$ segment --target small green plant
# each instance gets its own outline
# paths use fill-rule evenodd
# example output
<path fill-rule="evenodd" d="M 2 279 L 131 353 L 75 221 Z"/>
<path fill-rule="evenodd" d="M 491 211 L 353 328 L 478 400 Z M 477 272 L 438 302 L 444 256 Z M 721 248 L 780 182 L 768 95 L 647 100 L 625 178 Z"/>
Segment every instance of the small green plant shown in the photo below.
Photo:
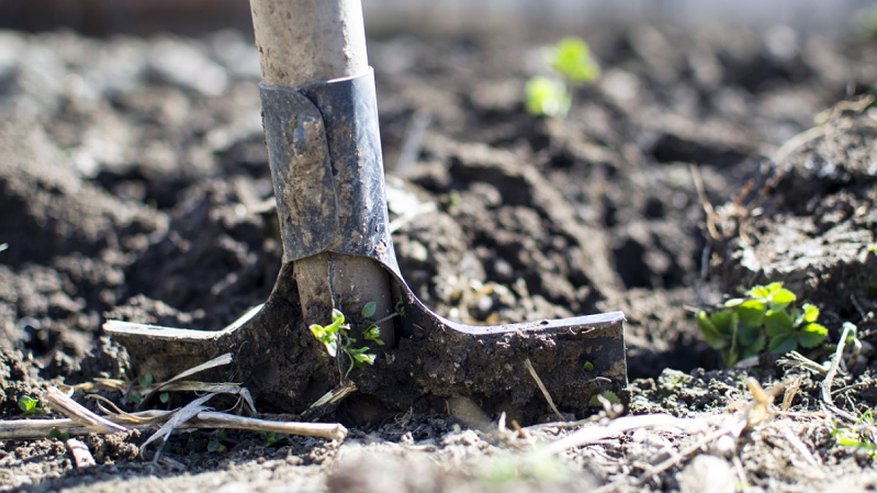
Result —
<path fill-rule="evenodd" d="M 341 352 L 347 357 L 349 364 L 342 377 L 346 379 L 354 368 L 367 364 L 373 366 L 376 355 L 370 352 L 370 347 L 366 346 L 356 347 L 358 341 L 350 333 L 351 326 L 346 323 L 346 318 L 340 310 L 332 309 L 332 322 L 328 325 L 311 324 L 309 328 L 314 337 L 324 345 L 330 357 L 337 357 L 340 342 Z M 380 339 L 380 329 L 376 324 L 372 324 L 363 331 L 363 339 L 380 346 L 384 344 Z M 361 314 L 369 313 L 374 316 L 376 305 L 372 306 L 370 301 L 363 308 Z"/>
<path fill-rule="evenodd" d="M 852 21 L 853 27 L 862 37 L 877 37 L 877 5 L 872 5 L 855 13 Z"/>
<path fill-rule="evenodd" d="M 28 395 L 22 395 L 17 398 L 17 404 L 19 408 L 25 415 L 30 416 L 34 415 L 43 414 L 44 412 L 40 404 L 39 400 Z"/>
<path fill-rule="evenodd" d="M 284 437 L 284 436 L 278 433 L 274 432 L 260 432 L 261 438 L 262 436 L 263 443 L 265 447 L 270 447 L 274 446 L 280 442 Z"/>
<path fill-rule="evenodd" d="M 4 251 L 8 249 L 8 244 L 6 243 L 0 243 L 0 252 Z"/>
<path fill-rule="evenodd" d="M 568 37 L 557 43 L 551 53 L 550 57 L 552 69 L 574 84 L 579 84 L 592 82 L 600 76 L 600 68 L 592 58 L 588 45 L 581 39 L 574 37 Z"/>
<path fill-rule="evenodd" d="M 621 399 L 618 394 L 611 390 L 604 390 L 601 394 L 592 396 L 589 402 L 589 407 L 596 408 L 602 408 L 603 406 L 600 396 L 611 404 L 621 404 Z"/>
<path fill-rule="evenodd" d="M 719 351 L 725 364 L 731 366 L 741 359 L 759 354 L 765 347 L 773 353 L 782 354 L 799 348 L 814 348 L 827 338 L 827 329 L 818 323 L 819 309 L 814 305 L 805 303 L 801 309 L 793 307 L 797 296 L 777 281 L 764 286 L 756 286 L 747 291 L 747 297 L 731 299 L 725 302 L 723 307 L 711 313 L 700 311 L 697 315 L 698 326 L 707 344 Z"/>
<path fill-rule="evenodd" d="M 567 114 L 571 105 L 571 96 L 568 89 L 563 82 L 541 76 L 536 76 L 527 81 L 525 88 L 525 106 L 527 111 L 531 114 L 539 116 L 544 115 L 554 117 L 561 117 Z"/>
<path fill-rule="evenodd" d="M 60 441 L 64 441 L 70 438 L 69 432 L 61 432 L 57 427 L 52 427 L 48 434 L 48 438 Z"/>
<path fill-rule="evenodd" d="M 572 37 L 562 39 L 548 51 L 548 59 L 550 67 L 553 73 L 553 77 L 535 76 L 529 79 L 525 87 L 525 108 L 531 114 L 538 116 L 563 117 L 568 113 L 572 102 L 571 88 L 580 85 L 592 82 L 600 76 L 600 70 L 598 65 L 591 56 L 588 46 L 582 39 Z"/>
<path fill-rule="evenodd" d="M 873 459 L 877 459 L 877 443 L 875 443 L 874 438 L 868 434 L 868 429 L 873 430 L 875 422 L 873 412 L 870 408 L 862 414 L 858 419 L 855 427 L 841 427 L 835 426 L 831 433 L 838 445 L 863 450 Z"/>
<path fill-rule="evenodd" d="M 125 400 L 128 404 L 135 405 L 140 405 L 144 397 L 144 392 L 148 390 L 154 382 L 154 378 L 151 372 L 146 372 L 138 376 L 136 385 L 131 387 L 126 396 Z M 169 399 L 169 395 L 163 398 L 159 395 L 161 402 L 166 403 Z"/>

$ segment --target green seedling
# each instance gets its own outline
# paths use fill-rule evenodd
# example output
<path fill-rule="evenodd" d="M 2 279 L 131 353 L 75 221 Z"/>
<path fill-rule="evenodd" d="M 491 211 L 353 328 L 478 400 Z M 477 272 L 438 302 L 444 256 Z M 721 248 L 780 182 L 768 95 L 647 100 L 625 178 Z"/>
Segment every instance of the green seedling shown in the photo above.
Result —
<path fill-rule="evenodd" d="M 284 436 L 278 433 L 274 432 L 260 432 L 261 438 L 262 436 L 264 447 L 271 447 L 279 443 L 284 437 Z"/>
<path fill-rule="evenodd" d="M 372 318 L 375 314 L 377 305 L 375 301 L 370 301 L 363 305 L 361 310 L 361 314 L 362 318 L 367 319 Z"/>
<path fill-rule="evenodd" d="M 52 427 L 48 434 L 48 438 L 60 441 L 64 441 L 70 438 L 69 432 L 61 432 L 57 427 Z"/>
<path fill-rule="evenodd" d="M 526 110 L 531 114 L 539 116 L 543 115 L 553 117 L 564 117 L 568 112 L 571 105 L 571 96 L 565 84 L 559 81 L 540 76 L 537 76 L 530 79 L 525 86 L 525 102 Z"/>
<path fill-rule="evenodd" d="M 207 451 L 210 453 L 223 453 L 228 450 L 226 446 L 219 440 L 215 438 L 211 438 L 208 442 L 207 447 Z"/>
<path fill-rule="evenodd" d="M 27 395 L 20 395 L 17 400 L 17 404 L 19 408 L 25 415 L 30 416 L 36 415 L 45 413 L 40 404 L 39 400 Z"/>
<path fill-rule="evenodd" d="M 853 448 L 863 450 L 873 459 L 877 459 L 877 444 L 867 431 L 869 429 L 873 430 L 874 424 L 874 418 L 872 410 L 869 409 L 862 414 L 857 421 L 856 426 L 852 427 L 841 427 L 835 426 L 831 433 L 836 442 L 839 446 Z"/>
<path fill-rule="evenodd" d="M 350 325 L 346 323 L 346 319 L 343 313 L 336 309 L 332 310 L 332 322 L 327 325 L 311 324 L 309 328 L 314 337 L 325 346 L 326 350 L 330 357 L 337 357 L 339 348 L 349 361 L 349 365 L 343 376 L 345 381 L 354 368 L 367 364 L 373 365 L 376 357 L 367 346 L 356 347 L 357 339 L 350 335 Z M 363 338 L 378 345 L 384 344 L 380 339 L 380 328 L 372 323 L 363 333 Z M 374 307 L 369 307 L 371 302 L 364 306 L 361 313 L 370 313 L 374 316 Z"/>
<path fill-rule="evenodd" d="M 619 396 L 614 392 L 610 390 L 604 390 L 601 394 L 592 396 L 589 402 L 589 406 L 595 408 L 602 408 L 603 406 L 600 396 L 611 404 L 620 404 L 621 400 Z"/>
<path fill-rule="evenodd" d="M 0 243 L 0 252 L 4 251 L 8 249 L 8 244 L 6 243 Z"/>
<path fill-rule="evenodd" d="M 591 56 L 588 46 L 582 39 L 571 37 L 561 40 L 548 51 L 548 61 L 552 72 L 552 77 L 537 76 L 530 78 L 525 87 L 525 107 L 528 112 L 536 116 L 562 117 L 567 114 L 571 106 L 572 100 L 571 89 L 576 86 L 593 82 L 600 76 L 600 70 L 598 65 Z"/>
<path fill-rule="evenodd" d="M 581 39 L 573 37 L 568 37 L 557 43 L 550 54 L 551 68 L 570 82 L 576 85 L 595 81 L 600 76 L 600 68 L 591 56 L 588 45 Z"/>
<path fill-rule="evenodd" d="M 151 372 L 145 372 L 137 377 L 136 386 L 131 387 L 127 394 L 125 399 L 128 404 L 135 405 L 140 405 L 143 400 L 144 395 L 144 391 L 148 391 L 149 387 L 151 387 L 154 382 L 154 378 Z M 169 399 L 169 395 L 161 402 L 166 403 Z"/>
<path fill-rule="evenodd" d="M 725 364 L 730 367 L 741 359 L 757 355 L 766 348 L 773 353 L 782 354 L 795 350 L 799 347 L 808 348 L 816 347 L 826 339 L 828 330 L 818 323 L 819 310 L 815 305 L 805 304 L 799 309 L 792 306 L 797 297 L 793 292 L 782 287 L 782 283 L 776 282 L 763 286 L 756 286 L 747 291 L 747 297 L 731 299 L 725 302 L 723 307 L 711 313 L 700 311 L 697 315 L 698 326 L 708 345 L 719 351 Z"/>

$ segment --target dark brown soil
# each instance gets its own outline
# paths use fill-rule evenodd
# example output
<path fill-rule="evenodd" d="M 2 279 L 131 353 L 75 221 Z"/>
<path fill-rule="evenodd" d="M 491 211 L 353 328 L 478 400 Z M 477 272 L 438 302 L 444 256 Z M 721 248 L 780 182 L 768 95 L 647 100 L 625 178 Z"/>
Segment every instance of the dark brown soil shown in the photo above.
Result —
<path fill-rule="evenodd" d="M 729 453 L 699 453 L 638 485 L 648 468 L 688 445 L 684 436 L 639 430 L 534 463 L 523 454 L 537 442 L 554 440 L 576 428 L 532 428 L 526 436 L 496 429 L 496 418 L 449 404 L 449 415 L 401 413 L 353 430 L 344 444 L 292 437 L 270 445 L 255 433 L 194 431 L 173 436 L 164 453 L 185 467 L 146 461 L 136 454 L 147 434 L 86 438 L 99 466 L 77 471 L 60 441 L 0 442 L 0 486 L 10 490 L 198 490 L 463 491 L 577 491 L 607 484 L 608 490 L 696 490 L 706 476 L 729 473 L 729 484 L 775 491 L 828 488 L 840 477 L 852 487 L 874 487 L 873 455 L 836 444 L 830 418 L 820 414 L 820 377 L 766 355 L 751 368 L 717 371 L 719 359 L 700 339 L 689 308 L 720 302 L 722 296 L 758 282 L 780 280 L 820 307 L 833 344 L 844 320 L 857 324 L 863 349 L 835 382 L 837 406 L 856 416 L 877 405 L 873 382 L 875 331 L 877 118 L 867 94 L 877 77 L 877 44 L 869 40 L 831 40 L 776 28 L 763 34 L 732 29 L 691 32 L 641 26 L 587 33 L 604 72 L 596 84 L 575 89 L 573 111 L 563 120 L 527 115 L 520 100 L 525 80 L 540 70 L 539 41 L 511 37 L 421 40 L 403 36 L 372 40 L 369 49 L 377 80 L 391 220 L 400 219 L 393 237 L 402 272 L 419 297 L 441 314 L 466 323 L 487 324 L 623 310 L 631 381 L 629 414 L 668 413 L 683 417 L 722 415 L 752 397 L 742 379 L 753 375 L 765 386 L 801 375 L 800 391 L 782 426 L 752 426 Z M 90 39 L 67 33 L 31 35 L 0 31 L 0 244 L 9 243 L 0 259 L 0 418 L 19 418 L 16 400 L 58 382 L 79 383 L 102 377 L 130 378 L 125 353 L 100 330 L 107 318 L 216 331 L 268 297 L 278 273 L 281 253 L 259 113 L 258 64 L 250 41 L 230 30 L 195 40 L 174 37 Z M 695 185 L 700 179 L 715 212 L 707 213 Z M 818 467 L 781 430 L 794 430 Z M 830 346 L 809 355 L 817 361 L 830 358 Z"/>

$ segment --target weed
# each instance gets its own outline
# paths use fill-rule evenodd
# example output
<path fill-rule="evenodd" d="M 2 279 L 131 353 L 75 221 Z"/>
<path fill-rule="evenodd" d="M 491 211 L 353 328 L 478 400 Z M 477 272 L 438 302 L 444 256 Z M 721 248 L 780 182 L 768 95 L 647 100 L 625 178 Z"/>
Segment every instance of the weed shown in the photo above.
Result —
<path fill-rule="evenodd" d="M 864 451 L 873 459 L 877 459 L 877 444 L 867 431 L 869 428 L 873 430 L 875 420 L 874 419 L 873 412 L 870 408 L 862 414 L 854 427 L 841 427 L 835 426 L 831 433 L 838 446 L 853 448 Z"/>
<path fill-rule="evenodd" d="M 741 359 L 756 355 L 765 349 L 780 354 L 795 350 L 799 347 L 814 348 L 825 340 L 828 330 L 818 323 L 819 309 L 813 304 L 804 304 L 801 310 L 792 306 L 797 297 L 793 292 L 782 287 L 782 283 L 775 282 L 764 286 L 756 286 L 747 291 L 747 297 L 731 299 L 725 302 L 723 307 L 711 313 L 700 311 L 697 315 L 698 326 L 707 344 L 719 351 L 725 364 L 730 367 Z"/>
<path fill-rule="evenodd" d="M 373 365 L 376 357 L 367 346 L 356 347 L 357 339 L 350 335 L 350 325 L 346 323 L 345 315 L 340 310 L 332 309 L 332 322 L 328 325 L 311 324 L 309 328 L 314 337 L 324 345 L 330 357 L 337 357 L 339 345 L 342 353 L 348 357 L 349 365 L 342 377 L 346 380 L 353 369 L 366 364 Z M 379 345 L 384 344 L 380 339 L 380 329 L 376 324 L 372 324 L 363 331 L 363 339 Z M 374 314 L 374 307 L 368 308 L 372 302 L 368 302 L 363 308 L 361 312 Z"/>
<path fill-rule="evenodd" d="M 525 87 L 525 105 L 526 109 L 529 113 L 537 116 L 542 115 L 553 117 L 561 117 L 566 115 L 570 108 L 571 104 L 571 96 L 565 84 L 559 81 L 540 76 L 529 79 Z"/>
<path fill-rule="evenodd" d="M 24 415 L 31 416 L 45 413 L 40 404 L 39 400 L 28 395 L 20 395 L 17 400 L 17 405 Z"/>
<path fill-rule="evenodd" d="M 212 437 L 208 442 L 206 449 L 210 453 L 223 453 L 228 450 L 226 446 L 219 440 Z"/>
<path fill-rule="evenodd" d="M 64 441 L 70 438 L 69 432 L 61 432 L 57 427 L 52 427 L 48 434 L 48 438 L 60 441 Z"/>
<path fill-rule="evenodd" d="M 614 392 L 610 390 L 604 390 L 601 394 L 592 396 L 589 402 L 589 407 L 598 408 L 603 408 L 603 404 L 601 401 L 601 397 L 607 401 L 611 404 L 620 404 L 621 400 L 619 396 Z"/>
<path fill-rule="evenodd" d="M 284 436 L 278 433 L 274 432 L 260 432 L 261 438 L 262 436 L 264 447 L 270 447 L 274 446 L 280 442 L 284 437 Z"/>
<path fill-rule="evenodd" d="M 131 387 L 126 396 L 125 400 L 127 403 L 135 406 L 140 405 L 143 400 L 144 395 L 143 391 L 147 390 L 154 382 L 154 378 L 151 372 L 146 372 L 138 376 L 136 385 Z M 169 399 L 169 395 L 161 402 L 165 403 Z"/>
<path fill-rule="evenodd" d="M 591 57 L 589 47 L 583 40 L 573 37 L 563 39 L 556 44 L 551 53 L 551 68 L 572 83 L 579 84 L 593 82 L 600 74 L 599 67 Z"/>
<path fill-rule="evenodd" d="M 591 56 L 588 46 L 584 41 L 578 38 L 571 37 L 560 40 L 549 52 L 547 57 L 554 77 L 535 76 L 528 81 L 525 87 L 525 107 L 528 112 L 537 116 L 564 117 L 570 109 L 572 100 L 571 88 L 583 84 L 592 82 L 598 78 L 601 70 Z"/>

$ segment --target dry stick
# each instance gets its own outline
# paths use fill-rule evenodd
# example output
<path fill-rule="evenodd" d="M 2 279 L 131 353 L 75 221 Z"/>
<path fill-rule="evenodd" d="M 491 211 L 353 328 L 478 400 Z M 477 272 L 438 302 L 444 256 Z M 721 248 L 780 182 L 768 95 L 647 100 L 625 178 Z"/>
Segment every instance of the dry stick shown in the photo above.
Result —
<path fill-rule="evenodd" d="M 323 438 L 341 441 L 347 436 L 347 428 L 338 423 L 314 423 L 280 422 L 244 417 L 222 413 L 205 411 L 198 414 L 195 419 L 196 424 L 204 427 L 231 428 L 241 430 L 260 431 Z"/>
<path fill-rule="evenodd" d="M 141 456 L 151 442 L 158 440 L 162 440 L 161 441 L 155 456 L 156 461 L 160 455 L 161 451 L 164 444 L 173 432 L 176 429 L 199 413 L 208 409 L 206 402 L 216 395 L 214 392 L 200 397 L 192 401 L 183 407 L 171 413 L 169 419 L 139 447 Z"/>
<path fill-rule="evenodd" d="M 533 379 L 542 393 L 550 408 L 562 422 L 565 418 L 558 410 L 550 394 L 541 379 L 538 375 L 529 358 L 526 358 L 524 363 Z"/>
<path fill-rule="evenodd" d="M 698 168 L 690 164 L 689 169 L 695 188 L 697 194 L 705 214 L 705 225 L 711 239 L 715 241 L 719 240 L 721 236 L 716 226 L 716 221 L 718 216 L 706 195 L 705 189 L 702 177 Z"/>
<path fill-rule="evenodd" d="M 244 417 L 222 413 L 202 411 L 189 421 L 181 425 L 179 429 L 230 429 L 273 432 L 295 435 L 323 438 L 333 440 L 341 440 L 347 436 L 347 429 L 341 424 L 329 423 L 283 422 Z M 74 436 L 86 435 L 94 432 L 68 418 L 56 419 L 32 419 L 0 421 L 0 440 L 26 440 L 46 438 L 53 429 Z M 141 430 L 154 429 L 159 422 L 170 417 L 172 411 L 146 411 L 130 414 L 128 418 L 112 417 L 127 424 L 128 429 Z M 143 420 L 135 423 L 130 417 Z"/>
<path fill-rule="evenodd" d="M 801 441 L 799 437 L 794 434 L 787 424 L 778 422 L 778 427 L 789 444 L 812 466 L 822 466 L 821 462 L 815 457 L 805 444 Z"/>
<path fill-rule="evenodd" d="M 74 438 L 70 438 L 64 441 L 73 459 L 74 464 L 77 469 L 84 469 L 95 466 L 96 462 L 89 449 L 86 444 L 81 441 Z"/>
<path fill-rule="evenodd" d="M 144 396 L 142 402 L 146 402 L 149 397 L 166 386 L 179 381 L 196 374 L 215 368 L 228 365 L 233 363 L 233 353 L 229 352 L 216 357 L 208 361 L 188 369 L 167 380 L 156 385 Z"/>
<path fill-rule="evenodd" d="M 398 175 L 404 174 L 410 167 L 416 163 L 422 144 L 423 137 L 432 120 L 432 114 L 426 110 L 420 109 L 412 116 L 408 133 L 407 133 L 394 166 L 389 171 Z"/>
<path fill-rule="evenodd" d="M 822 397 L 824 402 L 830 406 L 834 406 L 831 390 L 834 378 L 838 370 L 840 362 L 843 356 L 843 352 L 846 344 L 846 340 L 850 332 L 855 330 L 855 326 L 849 322 L 843 324 L 843 330 L 830 366 L 828 371 L 821 385 L 822 389 Z"/>
<path fill-rule="evenodd" d="M 78 403 L 55 387 L 49 387 L 42 395 L 43 400 L 54 410 L 66 416 L 78 424 L 92 431 L 105 434 L 128 431 L 125 427 L 99 416 Z"/>
<path fill-rule="evenodd" d="M 648 428 L 674 428 L 685 431 L 702 431 L 707 425 L 707 419 L 700 419 L 680 418 L 667 414 L 651 414 L 647 415 L 628 416 L 616 419 L 605 425 L 595 425 L 587 426 L 547 445 L 537 452 L 547 454 L 560 453 L 568 449 L 593 443 L 637 429 Z"/>
<path fill-rule="evenodd" d="M 683 450 L 674 456 L 662 462 L 645 472 L 636 483 L 638 486 L 642 486 L 655 476 L 667 470 L 681 462 L 686 458 L 724 435 L 729 434 L 736 439 L 747 426 L 747 420 L 745 414 L 742 417 L 734 422 L 719 429 L 712 433 L 706 435 L 689 447 Z"/>

